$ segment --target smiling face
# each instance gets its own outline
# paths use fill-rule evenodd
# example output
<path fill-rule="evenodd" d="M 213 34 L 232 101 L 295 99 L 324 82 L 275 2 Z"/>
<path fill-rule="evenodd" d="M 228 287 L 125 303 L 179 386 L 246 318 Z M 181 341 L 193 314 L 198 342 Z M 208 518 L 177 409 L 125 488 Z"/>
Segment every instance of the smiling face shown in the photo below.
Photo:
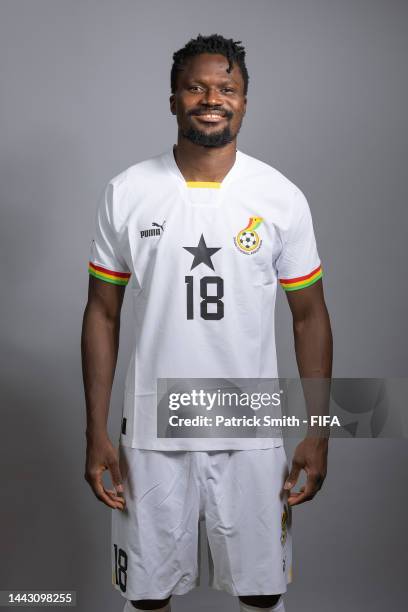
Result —
<path fill-rule="evenodd" d="M 207 147 L 220 147 L 232 142 L 236 139 L 246 110 L 246 97 L 244 93 L 244 82 L 241 71 L 238 65 L 234 63 L 231 72 L 227 73 L 228 65 L 228 59 L 222 55 L 204 53 L 190 58 L 184 63 L 184 69 L 178 73 L 176 92 L 170 96 L 170 104 L 171 112 L 176 115 L 180 134 L 195 144 Z"/>

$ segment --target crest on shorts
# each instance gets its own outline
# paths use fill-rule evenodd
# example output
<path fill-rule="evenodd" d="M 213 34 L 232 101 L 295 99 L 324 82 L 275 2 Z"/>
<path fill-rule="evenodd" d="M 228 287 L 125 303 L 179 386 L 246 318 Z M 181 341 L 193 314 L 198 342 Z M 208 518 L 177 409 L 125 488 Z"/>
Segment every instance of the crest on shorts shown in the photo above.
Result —
<path fill-rule="evenodd" d="M 281 543 L 283 547 L 285 543 L 287 538 L 288 518 L 288 511 L 286 505 L 284 505 L 284 508 L 281 519 Z"/>
<path fill-rule="evenodd" d="M 254 216 L 249 218 L 249 221 L 246 227 L 240 230 L 234 238 L 234 242 L 239 251 L 248 255 L 250 255 L 258 251 L 262 244 L 262 240 L 256 230 L 257 230 L 263 221 L 262 217 Z"/>

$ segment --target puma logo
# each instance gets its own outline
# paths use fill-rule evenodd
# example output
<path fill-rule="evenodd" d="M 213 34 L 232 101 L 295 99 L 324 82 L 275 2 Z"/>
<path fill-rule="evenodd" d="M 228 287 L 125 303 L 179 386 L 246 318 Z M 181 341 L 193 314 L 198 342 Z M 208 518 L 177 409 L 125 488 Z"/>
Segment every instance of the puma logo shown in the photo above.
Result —
<path fill-rule="evenodd" d="M 152 222 L 152 226 L 155 226 L 161 228 L 162 231 L 164 231 L 165 220 L 164 220 L 162 225 L 160 225 L 160 224 L 156 222 Z"/>
<path fill-rule="evenodd" d="M 160 224 L 156 222 L 152 222 L 153 229 L 144 230 L 140 231 L 140 234 L 141 238 L 145 238 L 153 236 L 160 236 L 164 229 L 165 223 L 165 219 L 162 224 Z"/>

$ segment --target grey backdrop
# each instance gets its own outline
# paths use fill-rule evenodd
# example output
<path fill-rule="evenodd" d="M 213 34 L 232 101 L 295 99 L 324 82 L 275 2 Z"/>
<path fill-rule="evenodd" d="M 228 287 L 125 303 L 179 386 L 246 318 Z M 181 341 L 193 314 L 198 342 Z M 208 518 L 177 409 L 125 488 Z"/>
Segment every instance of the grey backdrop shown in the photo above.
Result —
<path fill-rule="evenodd" d="M 171 54 L 193 36 L 218 32 L 245 42 L 250 80 L 248 109 L 238 148 L 275 166 L 297 184 L 308 196 L 325 273 L 324 285 L 335 341 L 334 377 L 401 377 L 407 375 L 406 196 L 407 127 L 406 117 L 407 3 L 399 0 L 270 0 L 144 1 L 2 0 L 0 21 L 1 103 L 1 259 L 2 263 L 1 336 L 1 390 L 2 542 L 0 589 L 77 589 L 80 612 L 122 611 L 122 598 L 110 585 L 110 511 L 95 499 L 83 478 L 85 439 L 80 354 L 81 319 L 86 300 L 88 251 L 97 200 L 107 181 L 128 166 L 163 150 L 176 142 L 176 124 L 168 109 Z M 408 446 L 404 440 L 334 440 L 331 445 L 328 479 L 316 500 L 294 509 L 294 580 L 286 597 L 287 612 L 406 610 L 407 582 L 406 474 Z M 124 306 L 119 363 L 114 388 L 110 424 L 112 438 L 117 440 L 124 377 L 130 350 L 131 313 L 128 295 Z M 237 602 L 227 594 L 207 589 L 205 569 L 203 586 L 182 597 L 174 597 L 173 610 L 237 610 Z M 296 376 L 290 313 L 284 293 L 280 291 L 276 318 L 281 376 Z"/>

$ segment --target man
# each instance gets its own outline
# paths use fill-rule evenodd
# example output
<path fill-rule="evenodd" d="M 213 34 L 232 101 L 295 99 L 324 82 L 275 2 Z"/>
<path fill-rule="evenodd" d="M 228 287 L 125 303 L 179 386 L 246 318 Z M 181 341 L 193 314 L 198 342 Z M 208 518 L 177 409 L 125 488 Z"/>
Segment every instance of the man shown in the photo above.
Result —
<path fill-rule="evenodd" d="M 244 47 L 219 35 L 199 36 L 173 55 L 170 108 L 178 123 L 178 144 L 161 155 L 132 166 L 110 181 L 98 210 L 89 266 L 89 294 L 84 316 L 82 339 L 83 369 L 87 411 L 87 453 L 85 477 L 97 497 L 112 509 L 112 581 L 126 600 L 125 609 L 170 611 L 172 594 L 184 594 L 199 584 L 197 539 L 199 518 L 206 520 L 211 568 L 211 586 L 237 596 L 241 612 L 261 610 L 284 611 L 282 595 L 291 579 L 291 506 L 313 498 L 326 476 L 327 439 L 308 436 L 297 446 L 290 475 L 281 438 L 157 437 L 157 378 L 261 379 L 277 377 L 274 320 L 276 289 L 279 284 L 286 292 L 292 314 L 297 362 L 301 378 L 331 378 L 332 338 L 322 285 L 322 269 L 316 246 L 310 210 L 304 194 L 276 169 L 236 149 L 237 137 L 246 110 L 248 82 Z M 134 348 L 127 373 L 119 454 L 107 436 L 107 424 L 110 396 L 118 352 L 121 305 L 128 282 L 134 298 L 135 326 Z M 115 488 L 104 489 L 101 473 L 108 468 Z M 298 493 L 292 490 L 303 468 L 308 480 Z"/>

